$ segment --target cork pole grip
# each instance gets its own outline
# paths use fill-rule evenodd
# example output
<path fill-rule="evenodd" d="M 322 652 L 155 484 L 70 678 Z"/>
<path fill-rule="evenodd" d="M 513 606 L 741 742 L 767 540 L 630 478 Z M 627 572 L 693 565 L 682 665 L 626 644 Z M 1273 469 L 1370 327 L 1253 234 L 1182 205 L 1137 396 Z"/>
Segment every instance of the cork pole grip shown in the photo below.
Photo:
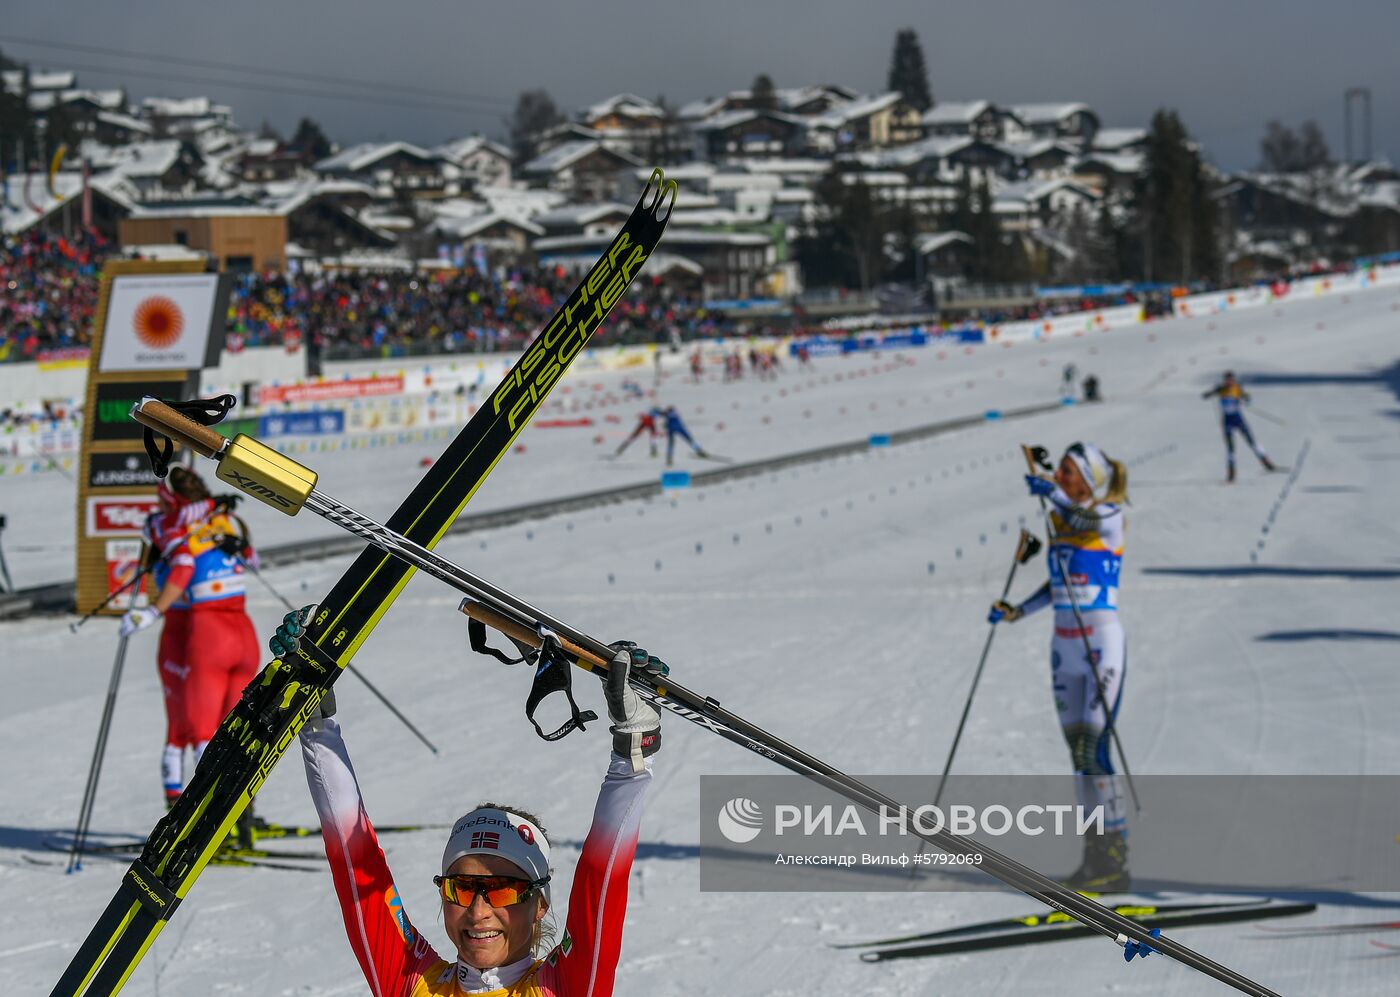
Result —
<path fill-rule="evenodd" d="M 513 639 L 536 648 L 540 647 L 542 642 L 538 634 L 527 627 L 481 603 L 464 600 L 460 608 L 464 614 Z M 609 665 L 608 660 L 587 651 L 566 639 L 559 637 L 560 643 L 565 652 L 606 672 Z"/>
<path fill-rule="evenodd" d="M 205 457 L 215 458 L 220 455 L 229 442 L 226 438 L 211 428 L 200 424 L 177 411 L 162 401 L 148 396 L 144 398 L 133 407 L 131 414 L 136 421 L 179 444 L 186 446 Z"/>

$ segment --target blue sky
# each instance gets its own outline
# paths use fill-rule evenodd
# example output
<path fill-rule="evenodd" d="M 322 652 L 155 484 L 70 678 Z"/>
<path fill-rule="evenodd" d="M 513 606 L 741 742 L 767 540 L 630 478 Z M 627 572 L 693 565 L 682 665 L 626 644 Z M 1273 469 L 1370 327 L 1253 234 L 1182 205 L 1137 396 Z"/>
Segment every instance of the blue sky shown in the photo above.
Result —
<path fill-rule="evenodd" d="M 1253 167 L 1265 121 L 1318 119 L 1338 156 L 1342 151 L 1343 91 L 1352 86 L 1372 89 L 1375 150 L 1400 162 L 1400 61 L 1393 55 L 1400 32 L 1400 4 L 1392 0 L 1340 0 L 1328 6 L 1279 0 L 1177 0 L 1170 4 L 1093 0 L 1051 3 L 1022 0 L 945 1 L 711 0 L 701 3 L 541 0 L 492 5 L 462 0 L 242 0 L 237 6 L 146 0 L 121 5 L 93 0 L 14 4 L 0 27 L 0 51 L 42 66 L 77 67 L 84 86 L 126 85 L 132 96 L 205 94 L 232 105 L 240 122 L 290 128 L 303 113 L 314 116 L 340 143 L 394 137 L 428 144 L 475 131 L 498 133 L 518 91 L 542 85 L 563 108 L 576 108 L 623 90 L 680 102 L 748 85 L 757 72 L 767 72 L 781 86 L 834 81 L 865 90 L 883 89 L 895 30 L 910 25 L 921 37 L 936 99 L 1016 102 L 1081 100 L 1098 109 L 1106 125 L 1141 126 L 1159 106 L 1175 107 L 1218 164 L 1230 169 Z M 301 79 L 124 56 L 133 52 L 352 80 Z M 86 46 L 102 52 L 41 47 L 36 41 Z M 357 95 L 377 92 L 401 103 L 367 102 Z"/>

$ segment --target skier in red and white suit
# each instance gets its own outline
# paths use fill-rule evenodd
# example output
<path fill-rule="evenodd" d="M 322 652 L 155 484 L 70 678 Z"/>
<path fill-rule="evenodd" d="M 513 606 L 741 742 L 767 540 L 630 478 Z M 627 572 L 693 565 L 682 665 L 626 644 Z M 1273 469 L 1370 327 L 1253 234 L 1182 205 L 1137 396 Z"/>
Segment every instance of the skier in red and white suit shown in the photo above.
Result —
<path fill-rule="evenodd" d="M 660 745 L 660 716 L 626 685 L 631 668 L 665 668 L 635 646 L 624 646 L 613 659 L 605 691 L 613 726 L 613 752 L 574 875 L 563 936 L 554 945 L 541 922 L 551 908 L 549 843 L 538 819 L 515 808 L 486 803 L 455 821 L 437 877 L 443 925 L 455 950 L 455 958 L 441 958 L 409 919 L 364 806 L 357 781 L 328 695 L 300 734 L 309 787 L 319 815 L 330 868 L 350 943 L 374 997 L 456 997 L 467 994 L 501 997 L 606 997 L 612 993 L 620 952 L 631 865 L 635 855 L 645 793 L 651 781 L 651 757 Z M 271 645 L 276 655 L 289 653 L 309 612 L 288 615 Z"/>
<path fill-rule="evenodd" d="M 224 717 L 258 670 L 260 654 L 255 629 L 245 610 L 244 559 L 251 556 L 226 510 L 216 503 L 197 474 L 176 466 L 158 487 L 159 511 L 148 520 L 144 535 L 152 553 L 159 558 L 153 574 L 158 590 L 152 605 L 131 610 L 123 618 L 119 634 L 127 637 L 164 619 L 158 651 L 158 665 L 167 711 L 167 735 L 161 766 L 166 802 L 173 803 L 184 787 L 184 749 L 192 748 L 195 765 Z"/>

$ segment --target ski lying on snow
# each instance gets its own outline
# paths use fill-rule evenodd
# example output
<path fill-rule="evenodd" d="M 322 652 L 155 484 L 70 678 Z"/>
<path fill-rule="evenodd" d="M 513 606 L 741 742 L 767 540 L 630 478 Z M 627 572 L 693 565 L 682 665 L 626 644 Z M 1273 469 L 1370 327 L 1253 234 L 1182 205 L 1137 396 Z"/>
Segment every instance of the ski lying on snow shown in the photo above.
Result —
<path fill-rule="evenodd" d="M 224 719 L 183 794 L 151 833 L 146 845 L 51 992 L 50 997 L 109 997 L 121 989 L 273 768 L 296 739 L 296 735 L 410 578 L 411 565 L 371 546 L 359 555 L 323 600 L 296 653 L 272 661 L 247 686 L 240 701 Z M 577 287 L 386 524 L 415 543 L 430 549 L 439 541 L 626 290 L 656 246 L 675 207 L 676 184 L 655 169 L 628 221 Z M 221 456 L 218 478 L 291 516 L 298 511 L 316 482 L 298 476 L 304 469 L 244 435 L 230 442 L 207 426 L 192 446 L 205 457 Z"/>
<path fill-rule="evenodd" d="M 1022 929 L 1063 924 L 1078 924 L 1077 920 L 1059 911 L 1047 911 L 1042 913 L 990 920 L 920 933 L 856 942 L 833 943 L 829 947 L 837 949 L 869 948 L 879 946 L 891 946 L 991 932 L 1012 932 Z M 1124 902 L 1112 905 L 1110 909 L 1123 916 L 1138 919 L 1174 912 L 1254 907 L 1260 903 L 1256 900 L 1203 903 L 1199 901 L 1185 901 L 1172 903 Z"/>
<path fill-rule="evenodd" d="M 1032 928 L 1021 927 L 988 932 L 977 935 L 861 952 L 862 961 L 873 962 L 1015 947 L 1091 936 L 1095 933 L 1093 929 L 1077 921 L 1069 920 L 1064 923 Z M 1137 923 L 1154 928 L 1181 927 L 1257 920 L 1305 914 L 1317 909 L 1314 903 L 1267 902 L 1216 909 L 1170 911 L 1155 915 L 1144 915 L 1133 918 Z"/>
<path fill-rule="evenodd" d="M 1320 935 L 1362 933 L 1387 930 L 1400 930 L 1400 921 L 1391 920 L 1341 924 L 1298 926 L 1266 925 L 1257 926 L 1262 930 L 1285 937 L 1300 937 Z"/>

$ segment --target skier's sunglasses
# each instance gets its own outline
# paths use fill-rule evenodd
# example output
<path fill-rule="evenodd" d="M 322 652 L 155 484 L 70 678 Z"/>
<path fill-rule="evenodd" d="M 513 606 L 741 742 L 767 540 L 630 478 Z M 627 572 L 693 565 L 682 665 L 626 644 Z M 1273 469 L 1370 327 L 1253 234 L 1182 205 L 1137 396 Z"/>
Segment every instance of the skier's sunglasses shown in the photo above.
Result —
<path fill-rule="evenodd" d="M 531 898 L 537 888 L 549 882 L 549 877 L 534 881 L 506 876 L 452 875 L 434 877 L 433 882 L 439 888 L 442 899 L 459 906 L 470 907 L 474 902 L 477 895 L 483 895 L 490 906 L 498 908 L 515 905 Z"/>

